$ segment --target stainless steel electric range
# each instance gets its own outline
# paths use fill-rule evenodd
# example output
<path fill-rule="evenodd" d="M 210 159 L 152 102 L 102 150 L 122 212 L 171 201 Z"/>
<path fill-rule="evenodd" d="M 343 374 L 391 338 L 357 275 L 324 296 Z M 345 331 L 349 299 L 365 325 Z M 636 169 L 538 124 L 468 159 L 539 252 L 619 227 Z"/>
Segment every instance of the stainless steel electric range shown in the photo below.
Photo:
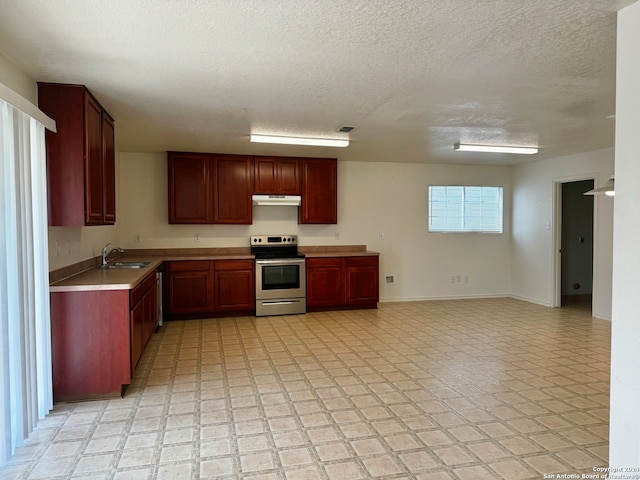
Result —
<path fill-rule="evenodd" d="M 299 314 L 306 312 L 306 286 L 305 259 L 304 255 L 298 252 L 297 235 L 250 236 L 251 252 L 255 257 L 256 267 L 256 316 Z"/>

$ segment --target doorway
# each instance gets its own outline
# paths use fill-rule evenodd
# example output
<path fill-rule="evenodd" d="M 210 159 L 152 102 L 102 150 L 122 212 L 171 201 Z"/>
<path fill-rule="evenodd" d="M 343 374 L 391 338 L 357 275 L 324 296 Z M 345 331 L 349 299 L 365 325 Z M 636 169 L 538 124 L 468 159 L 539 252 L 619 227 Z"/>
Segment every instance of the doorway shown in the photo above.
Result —
<path fill-rule="evenodd" d="M 561 182 L 560 201 L 560 253 L 559 306 L 592 311 L 593 280 L 594 213 L 594 196 L 584 196 L 584 193 L 594 188 L 594 179 Z"/>

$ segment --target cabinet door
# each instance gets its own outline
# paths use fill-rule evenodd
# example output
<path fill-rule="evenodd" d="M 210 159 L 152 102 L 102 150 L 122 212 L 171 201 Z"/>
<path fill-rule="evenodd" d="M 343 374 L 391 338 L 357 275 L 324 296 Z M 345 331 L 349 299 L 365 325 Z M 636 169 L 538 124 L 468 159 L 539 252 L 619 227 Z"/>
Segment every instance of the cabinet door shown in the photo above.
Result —
<path fill-rule="evenodd" d="M 131 376 L 133 376 L 136 367 L 142 354 L 143 348 L 143 330 L 145 311 L 145 306 L 144 301 L 141 300 L 132 308 L 130 316 L 130 338 L 131 348 L 130 352 L 131 356 Z"/>
<path fill-rule="evenodd" d="M 302 201 L 299 213 L 299 223 L 306 224 L 337 224 L 337 163 L 336 159 L 306 159 L 303 161 L 302 184 Z"/>
<path fill-rule="evenodd" d="M 102 135 L 102 110 L 100 106 L 91 95 L 85 94 L 85 101 L 85 203 L 85 220 L 87 225 L 98 225 L 103 224 L 104 216 L 103 201 L 104 197 L 103 188 L 103 171 L 102 152 L 103 148 Z"/>
<path fill-rule="evenodd" d="M 278 193 L 284 195 L 300 195 L 300 160 L 293 158 L 280 158 L 278 164 Z"/>
<path fill-rule="evenodd" d="M 213 261 L 175 261 L 169 262 L 167 286 L 168 314 L 195 313 L 205 313 L 214 311 L 213 278 Z"/>
<path fill-rule="evenodd" d="M 213 156 L 206 154 L 168 152 L 169 224 L 209 224 L 214 222 L 213 207 Z"/>
<path fill-rule="evenodd" d="M 113 120 L 103 109 L 102 114 L 102 150 L 103 172 L 103 223 L 108 224 L 114 224 L 116 219 L 115 158 L 114 131 L 114 125 Z"/>
<path fill-rule="evenodd" d="M 342 258 L 307 258 L 306 266 L 307 307 L 322 306 L 338 306 L 344 304 L 344 296 L 343 265 Z"/>
<path fill-rule="evenodd" d="M 252 224 L 252 218 L 253 170 L 253 162 L 251 157 L 236 156 L 230 155 L 215 156 L 215 181 L 214 204 L 214 222 L 221 224 Z"/>
<path fill-rule="evenodd" d="M 255 193 L 260 194 L 278 194 L 277 181 L 277 159 L 273 157 L 256 157 L 254 160 L 255 188 Z"/>
<path fill-rule="evenodd" d="M 215 311 L 255 310 L 255 293 L 254 264 L 253 260 L 219 260 L 215 262 Z"/>
<path fill-rule="evenodd" d="M 345 274 L 345 303 L 351 305 L 368 305 L 377 304 L 379 297 L 379 268 L 377 255 L 370 257 L 354 257 L 346 259 Z"/>
<path fill-rule="evenodd" d="M 300 195 L 300 160 L 296 158 L 276 157 L 255 157 L 254 162 L 255 184 L 254 193 L 261 194 L 296 195 Z"/>
<path fill-rule="evenodd" d="M 158 324 L 158 306 L 157 285 L 154 283 L 151 288 L 150 287 L 143 298 L 144 308 L 144 316 L 142 328 L 142 341 L 143 351 L 152 336 Z"/>

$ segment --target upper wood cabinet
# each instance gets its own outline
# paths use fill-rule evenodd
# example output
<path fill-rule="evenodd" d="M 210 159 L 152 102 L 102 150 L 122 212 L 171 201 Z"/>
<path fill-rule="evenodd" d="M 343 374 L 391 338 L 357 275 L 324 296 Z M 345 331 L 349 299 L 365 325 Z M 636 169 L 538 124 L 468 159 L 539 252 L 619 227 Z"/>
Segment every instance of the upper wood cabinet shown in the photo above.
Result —
<path fill-rule="evenodd" d="M 179 152 L 168 152 L 168 200 L 170 224 L 251 224 L 253 209 L 251 195 L 256 194 L 301 195 L 302 201 L 299 210 L 299 224 L 337 224 L 337 159 L 326 159 L 283 157 L 271 157 Z"/>
<path fill-rule="evenodd" d="M 214 181 L 214 171 L 213 156 L 209 154 L 190 153 L 168 152 L 169 224 L 209 224 L 214 222 L 213 203 Z"/>
<path fill-rule="evenodd" d="M 337 159 L 304 159 L 302 165 L 302 200 L 299 212 L 299 224 L 337 224 Z"/>
<path fill-rule="evenodd" d="M 41 110 L 56 121 L 57 133 L 46 131 L 49 226 L 62 226 L 106 225 L 115 223 L 115 169 L 114 126 L 113 119 L 92 95 L 84 85 L 38 83 L 38 103 Z"/>
<path fill-rule="evenodd" d="M 229 155 L 215 155 L 215 177 L 214 200 L 214 223 L 223 224 L 252 224 L 252 219 L 253 167 L 252 157 Z"/>
<path fill-rule="evenodd" d="M 202 153 L 168 152 L 168 207 L 170 224 L 252 224 L 252 209 L 251 198 L 253 187 L 253 165 L 251 157 L 228 155 L 217 155 Z"/>
<path fill-rule="evenodd" d="M 300 195 L 300 181 L 301 159 L 282 157 L 255 157 L 254 162 L 254 166 L 255 186 L 254 193 L 259 194 L 292 195 Z"/>

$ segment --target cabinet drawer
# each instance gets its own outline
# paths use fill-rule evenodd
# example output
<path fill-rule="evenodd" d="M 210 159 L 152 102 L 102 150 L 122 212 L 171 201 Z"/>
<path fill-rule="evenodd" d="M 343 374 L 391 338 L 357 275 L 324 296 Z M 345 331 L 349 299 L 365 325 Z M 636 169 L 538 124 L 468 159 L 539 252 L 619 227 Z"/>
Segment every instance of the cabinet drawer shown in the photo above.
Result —
<path fill-rule="evenodd" d="M 348 257 L 346 260 L 346 267 L 355 266 L 374 266 L 378 265 L 378 256 L 359 256 L 357 257 Z"/>
<path fill-rule="evenodd" d="M 132 290 L 130 292 L 130 305 L 131 307 L 135 306 L 148 289 L 155 285 L 156 281 L 155 271 L 144 278 L 142 282 Z"/>
<path fill-rule="evenodd" d="M 235 260 L 217 260 L 215 263 L 215 271 L 228 270 L 249 270 L 253 269 L 254 264 L 254 260 L 244 259 L 239 259 Z"/>
<path fill-rule="evenodd" d="M 204 271 L 209 270 L 212 261 L 204 260 L 199 261 L 193 260 L 184 261 L 172 261 L 168 262 L 169 270 L 170 272 L 191 271 Z"/>
<path fill-rule="evenodd" d="M 306 258 L 306 265 L 308 268 L 321 267 L 341 267 L 342 265 L 343 259 L 339 257 L 318 257 L 314 258 Z"/>

